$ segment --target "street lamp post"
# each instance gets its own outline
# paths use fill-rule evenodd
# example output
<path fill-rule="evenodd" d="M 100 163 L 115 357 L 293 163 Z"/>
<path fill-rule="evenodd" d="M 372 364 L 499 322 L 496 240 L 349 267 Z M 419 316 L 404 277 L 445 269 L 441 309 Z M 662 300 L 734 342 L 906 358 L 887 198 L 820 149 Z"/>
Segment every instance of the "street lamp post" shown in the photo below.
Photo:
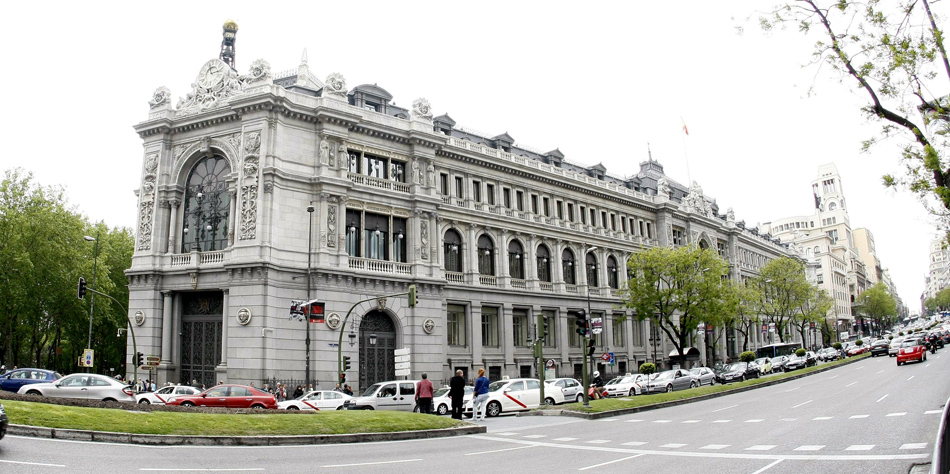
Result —
<path fill-rule="evenodd" d="M 98 247 L 100 233 L 98 230 L 96 237 L 84 236 L 84 240 L 89 241 L 95 241 L 94 252 L 94 270 L 92 282 L 92 289 L 96 290 L 96 287 Z M 89 322 L 87 346 L 88 349 L 92 349 L 91 342 L 94 309 L 95 297 L 95 291 L 93 291 L 91 297 L 89 315 Z M 91 370 L 87 366 L 87 372 Z"/>
<path fill-rule="evenodd" d="M 594 335 L 593 332 L 593 326 L 591 323 L 590 327 L 590 331 L 585 339 L 584 355 L 585 365 L 585 372 L 592 373 L 595 366 L 593 359 L 593 355 L 590 349 L 590 345 Z M 590 296 L 591 290 L 591 284 L 589 276 L 587 279 L 587 301 L 588 309 L 587 316 L 589 320 L 593 318 L 593 315 L 591 311 L 591 300 Z M 586 249 L 584 256 L 585 266 L 586 268 L 586 258 L 588 253 L 592 252 L 598 248 L 597 245 Z M 585 407 L 589 407 L 589 398 L 585 398 Z M 587 390 L 590 388 L 585 386 L 583 390 Z M 591 377 L 589 380 L 593 380 Z"/>
<path fill-rule="evenodd" d="M 311 201 L 306 209 L 309 215 L 308 238 L 307 273 L 307 298 L 308 302 L 312 300 L 311 296 L 312 280 L 311 282 L 312 272 L 312 267 L 311 263 L 312 253 L 312 221 L 313 213 L 315 209 Z M 309 306 L 306 324 L 306 363 L 305 386 L 310 388 L 311 380 L 310 353 L 310 344 L 311 342 L 310 333 Z"/>

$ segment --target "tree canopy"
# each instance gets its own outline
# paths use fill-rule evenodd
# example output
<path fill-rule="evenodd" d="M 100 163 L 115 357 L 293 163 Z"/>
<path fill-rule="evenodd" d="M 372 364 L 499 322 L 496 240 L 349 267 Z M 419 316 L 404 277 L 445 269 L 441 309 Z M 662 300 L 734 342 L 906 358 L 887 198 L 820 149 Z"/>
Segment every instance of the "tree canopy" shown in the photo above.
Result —
<path fill-rule="evenodd" d="M 804 271 L 804 265 L 800 262 L 787 257 L 780 257 L 769 262 L 761 268 L 759 277 L 753 279 L 753 285 L 759 290 L 758 312 L 764 321 L 774 324 L 774 329 L 781 342 L 785 342 L 785 337 L 791 325 L 802 317 L 802 309 L 812 295 L 813 285 L 807 281 Z"/>
<path fill-rule="evenodd" d="M 863 292 L 858 298 L 858 303 L 859 313 L 867 318 L 871 319 L 880 328 L 887 327 L 896 323 L 897 311 L 897 305 L 895 299 L 889 293 L 886 286 L 882 283 L 878 282 L 870 288 Z"/>

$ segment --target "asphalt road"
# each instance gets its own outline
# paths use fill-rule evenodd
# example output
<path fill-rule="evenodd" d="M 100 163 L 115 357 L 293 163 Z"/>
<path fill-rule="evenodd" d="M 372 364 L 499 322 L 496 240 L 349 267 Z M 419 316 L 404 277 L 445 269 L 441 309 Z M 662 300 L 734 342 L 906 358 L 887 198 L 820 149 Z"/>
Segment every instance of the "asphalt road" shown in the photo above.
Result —
<path fill-rule="evenodd" d="M 942 350 L 923 363 L 897 367 L 894 358 L 867 359 L 831 371 L 772 386 L 720 398 L 637 414 L 591 421 L 562 417 L 500 417 L 483 422 L 490 430 L 483 435 L 439 439 L 362 444 L 282 447 L 153 447 L 9 437 L 0 442 L 0 473 L 256 472 L 287 473 L 308 472 L 359 473 L 532 472 L 643 472 L 780 474 L 785 473 L 907 473 L 914 464 L 929 463 L 942 409 L 950 394 L 950 350 Z"/>

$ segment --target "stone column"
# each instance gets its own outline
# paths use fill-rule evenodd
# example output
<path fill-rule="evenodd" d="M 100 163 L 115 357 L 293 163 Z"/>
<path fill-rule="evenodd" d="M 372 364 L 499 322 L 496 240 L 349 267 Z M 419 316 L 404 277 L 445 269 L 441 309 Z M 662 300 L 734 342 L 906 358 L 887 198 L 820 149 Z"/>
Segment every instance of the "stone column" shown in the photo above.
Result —
<path fill-rule="evenodd" d="M 236 231 L 235 227 L 237 208 L 237 193 L 236 189 L 229 189 L 229 205 L 228 228 L 228 241 L 229 245 L 234 245 L 234 236 Z"/>
<path fill-rule="evenodd" d="M 500 329 L 503 329 L 502 334 L 502 340 L 501 344 L 504 351 L 505 365 L 507 371 L 514 366 L 514 354 L 515 350 L 513 338 L 513 307 L 509 304 L 505 304 L 499 308 L 500 325 Z"/>
<path fill-rule="evenodd" d="M 463 240 L 462 247 L 464 250 L 464 256 L 463 267 L 465 271 L 467 284 L 478 284 L 478 252 L 476 236 L 476 225 L 472 223 L 468 224 L 467 235 Z M 466 243 L 469 246 L 466 248 Z"/>
<path fill-rule="evenodd" d="M 498 247 L 500 256 L 498 269 L 499 285 L 505 287 L 510 287 L 510 264 L 508 256 L 508 245 L 509 237 L 507 229 L 501 229 L 501 237 L 499 240 Z"/>
<path fill-rule="evenodd" d="M 539 290 L 539 281 L 536 269 L 537 265 L 535 256 L 536 254 L 536 247 L 538 243 L 535 235 L 531 234 L 525 240 L 525 246 L 522 258 L 522 266 L 524 270 L 524 276 L 528 283 L 528 288 L 537 291 Z"/>
<path fill-rule="evenodd" d="M 228 336 L 229 316 L 230 312 L 229 301 L 229 290 L 223 290 L 223 304 L 222 327 L 221 336 L 222 340 L 221 347 L 221 360 L 219 366 L 223 367 L 227 367 Z"/>
<path fill-rule="evenodd" d="M 162 329 L 161 350 L 161 364 L 166 365 L 171 364 L 171 350 L 173 323 L 173 295 L 171 291 L 163 291 Z"/>
<path fill-rule="evenodd" d="M 469 307 L 469 312 L 470 316 L 469 321 L 469 334 L 471 335 L 470 344 L 472 360 L 472 367 L 476 372 L 478 368 L 485 368 L 487 373 L 487 368 L 484 363 L 482 352 L 483 348 L 482 343 L 481 310 L 481 301 L 472 301 Z"/>
<path fill-rule="evenodd" d="M 166 253 L 175 253 L 176 249 L 176 236 L 178 233 L 177 221 L 178 222 L 177 212 L 181 202 L 177 200 L 169 200 L 170 214 L 168 239 Z"/>

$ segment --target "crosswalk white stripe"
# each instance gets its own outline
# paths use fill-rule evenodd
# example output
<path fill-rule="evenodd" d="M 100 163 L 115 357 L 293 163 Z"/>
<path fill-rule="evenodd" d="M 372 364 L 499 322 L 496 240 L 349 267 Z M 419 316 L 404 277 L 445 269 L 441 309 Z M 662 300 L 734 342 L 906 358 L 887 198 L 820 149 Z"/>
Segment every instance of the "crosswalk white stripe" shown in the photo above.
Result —
<path fill-rule="evenodd" d="M 853 415 L 848 418 L 853 419 L 858 419 L 867 418 L 870 416 L 866 414 L 862 414 L 860 415 Z"/>
<path fill-rule="evenodd" d="M 603 444 L 611 442 L 609 441 L 611 440 L 596 439 L 594 440 L 590 440 L 586 441 L 586 443 L 593 444 Z"/>
<path fill-rule="evenodd" d="M 803 445 L 794 449 L 794 451 L 817 451 L 822 449 L 826 446 L 824 445 Z"/>
<path fill-rule="evenodd" d="M 874 448 L 875 445 L 852 445 L 845 449 L 847 451 L 868 451 Z"/>
<path fill-rule="evenodd" d="M 776 447 L 776 445 L 755 445 L 744 449 L 746 450 L 755 451 L 765 451 L 770 450 Z"/>
<path fill-rule="evenodd" d="M 927 445 L 927 443 L 906 443 L 902 445 L 901 445 L 899 449 L 901 450 L 918 449 L 925 449 Z"/>
<path fill-rule="evenodd" d="M 561 437 L 563 438 L 557 438 L 552 440 L 555 441 L 560 441 L 565 442 L 574 441 L 578 439 L 579 438 L 565 437 Z"/>
<path fill-rule="evenodd" d="M 539 434 L 535 434 L 533 435 L 525 435 L 524 438 L 528 438 L 533 439 L 543 438 L 547 437 L 547 435 Z"/>
<path fill-rule="evenodd" d="M 659 446 L 661 448 L 680 448 L 686 446 L 686 444 L 676 443 L 670 443 Z"/>
<path fill-rule="evenodd" d="M 633 441 L 633 442 L 622 443 L 622 445 L 627 446 L 642 446 L 648 443 L 644 442 Z"/>
<path fill-rule="evenodd" d="M 712 450 L 716 450 L 723 449 L 731 445 L 725 445 L 711 444 L 702 447 L 699 449 Z"/>

